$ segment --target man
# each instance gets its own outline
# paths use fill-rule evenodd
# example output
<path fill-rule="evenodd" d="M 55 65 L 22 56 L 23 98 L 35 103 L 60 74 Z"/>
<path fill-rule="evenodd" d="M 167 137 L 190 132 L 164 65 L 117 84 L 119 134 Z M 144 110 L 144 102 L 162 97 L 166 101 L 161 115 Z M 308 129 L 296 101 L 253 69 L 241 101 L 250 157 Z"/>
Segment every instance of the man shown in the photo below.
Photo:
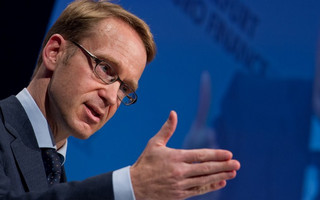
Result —
<path fill-rule="evenodd" d="M 175 130 L 177 123 L 177 116 L 175 112 L 171 112 L 168 119 L 160 130 L 149 142 L 144 151 L 135 164 L 129 167 L 90 178 L 80 182 L 66 182 L 64 170 L 59 168 L 63 163 L 67 145 L 67 138 L 71 136 L 85 140 L 102 127 L 115 113 L 120 104 L 131 105 L 137 101 L 136 91 L 138 83 L 146 64 L 152 60 L 155 54 L 155 45 L 148 26 L 140 19 L 116 5 L 108 2 L 77 1 L 70 4 L 49 31 L 44 41 L 33 77 L 28 87 L 20 92 L 17 96 L 12 96 L 0 102 L 0 196 L 4 199 L 165 199 L 182 199 L 220 189 L 226 185 L 226 180 L 234 178 L 240 166 L 239 162 L 232 159 L 231 152 L 223 150 L 177 150 L 166 147 L 167 142 Z M 59 151 L 57 155 L 55 149 Z"/>

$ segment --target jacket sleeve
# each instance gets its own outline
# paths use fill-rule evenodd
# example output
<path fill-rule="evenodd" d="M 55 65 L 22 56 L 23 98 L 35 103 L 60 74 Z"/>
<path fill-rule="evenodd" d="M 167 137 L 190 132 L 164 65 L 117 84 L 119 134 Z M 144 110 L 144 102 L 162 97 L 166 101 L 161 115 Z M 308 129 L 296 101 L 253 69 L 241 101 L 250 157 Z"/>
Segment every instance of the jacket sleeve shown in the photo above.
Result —
<path fill-rule="evenodd" d="M 0 199 L 7 200 L 44 200 L 85 200 L 89 199 L 98 200 L 113 200 L 114 198 L 112 182 L 112 172 L 107 173 L 93 177 L 87 179 L 83 181 L 76 181 L 58 184 L 51 187 L 46 190 L 34 192 L 18 193 L 11 188 L 10 179 L 6 176 L 2 166 L 0 166 Z"/>

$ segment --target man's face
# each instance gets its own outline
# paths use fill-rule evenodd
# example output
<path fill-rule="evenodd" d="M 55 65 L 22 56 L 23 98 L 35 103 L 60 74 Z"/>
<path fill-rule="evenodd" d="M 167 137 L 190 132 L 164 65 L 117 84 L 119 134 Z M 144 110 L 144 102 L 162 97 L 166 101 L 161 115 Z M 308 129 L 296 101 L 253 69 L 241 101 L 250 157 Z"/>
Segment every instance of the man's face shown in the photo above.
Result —
<path fill-rule="evenodd" d="M 115 113 L 121 102 L 117 96 L 120 84 L 118 81 L 109 85 L 104 84 L 93 72 L 95 62 L 84 54 L 78 47 L 73 56 L 68 60 L 67 64 L 60 62 L 55 69 L 48 87 L 47 117 L 54 134 L 62 132 L 64 134 L 71 135 L 78 138 L 85 139 L 101 128 Z M 118 19 L 105 19 L 96 26 L 95 33 L 93 37 L 83 39 L 79 43 L 85 48 L 100 59 L 107 61 L 117 72 L 121 80 L 128 84 L 132 89 L 137 89 L 138 81 L 142 74 L 146 64 L 146 52 L 143 43 L 137 33 L 128 25 L 124 22 Z"/>

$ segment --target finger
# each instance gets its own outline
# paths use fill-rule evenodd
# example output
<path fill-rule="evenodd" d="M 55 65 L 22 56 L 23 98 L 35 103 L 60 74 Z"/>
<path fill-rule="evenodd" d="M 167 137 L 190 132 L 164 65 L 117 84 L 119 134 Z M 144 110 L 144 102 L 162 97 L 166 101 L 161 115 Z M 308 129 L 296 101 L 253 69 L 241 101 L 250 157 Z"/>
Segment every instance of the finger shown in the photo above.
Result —
<path fill-rule="evenodd" d="M 225 172 L 237 171 L 240 167 L 240 163 L 236 160 L 228 160 L 230 161 L 215 162 L 217 161 L 212 162 L 208 162 L 200 163 L 189 164 L 188 169 L 185 174 L 185 177 L 196 177 L 200 176 L 200 177 L 208 175 L 220 173 Z"/>
<path fill-rule="evenodd" d="M 214 161 L 223 161 L 230 160 L 232 157 L 233 156 L 231 152 L 226 150 L 208 149 L 197 149 L 193 150 L 181 150 L 182 156 L 183 161 L 189 163 L 199 162 Z"/>
<path fill-rule="evenodd" d="M 181 182 L 181 187 L 188 190 L 191 188 L 197 188 L 210 185 L 216 185 L 219 183 L 235 178 L 237 173 L 236 171 L 231 171 L 229 172 L 223 172 L 206 176 L 189 178 Z"/>
<path fill-rule="evenodd" d="M 152 139 L 152 141 L 156 143 L 158 145 L 162 146 L 166 146 L 167 143 L 173 134 L 176 128 L 177 124 L 177 115 L 175 111 L 171 111 L 169 115 L 169 117 L 160 130 Z"/>
<path fill-rule="evenodd" d="M 190 188 L 188 191 L 189 191 L 188 197 L 200 195 L 206 194 L 206 193 L 218 190 L 226 186 L 226 181 L 220 181 L 220 182 L 209 184 L 199 187 Z"/>
<path fill-rule="evenodd" d="M 190 188 L 186 190 L 183 190 L 181 197 L 183 197 L 183 199 L 187 199 L 186 198 L 195 196 L 202 195 L 206 193 L 218 190 L 226 186 L 226 181 L 219 181 L 221 182 L 213 183 L 197 187 Z"/>

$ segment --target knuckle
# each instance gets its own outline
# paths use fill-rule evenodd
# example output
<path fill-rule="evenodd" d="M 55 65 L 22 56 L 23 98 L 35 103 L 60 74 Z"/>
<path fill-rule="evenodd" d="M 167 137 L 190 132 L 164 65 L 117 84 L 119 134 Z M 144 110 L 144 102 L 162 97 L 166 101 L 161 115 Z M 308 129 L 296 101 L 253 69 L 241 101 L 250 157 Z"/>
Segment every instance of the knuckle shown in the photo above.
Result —
<path fill-rule="evenodd" d="M 153 138 L 149 139 L 149 140 L 147 144 L 147 148 L 148 146 L 149 148 L 153 146 L 154 142 L 154 140 L 156 139 Z"/>
<path fill-rule="evenodd" d="M 207 193 L 212 190 L 211 187 L 211 185 L 202 185 L 204 186 L 195 187 L 194 190 L 195 194 L 199 195 Z"/>
<path fill-rule="evenodd" d="M 202 152 L 198 152 L 200 153 L 195 154 L 195 160 L 201 162 L 199 161 L 204 161 L 206 157 L 206 154 Z"/>
<path fill-rule="evenodd" d="M 212 166 L 211 165 L 207 163 L 203 163 L 202 168 L 203 169 L 201 169 L 203 174 L 206 174 L 211 172 L 212 170 Z"/>
<path fill-rule="evenodd" d="M 185 199 L 187 197 L 188 197 L 187 191 L 183 188 L 183 184 L 179 183 L 174 183 L 176 184 L 172 184 L 169 191 L 168 192 L 168 197 L 171 197 L 168 199 L 176 199 L 174 200 Z"/>
<path fill-rule="evenodd" d="M 211 183 L 211 178 L 209 175 L 208 177 L 204 177 L 199 180 L 200 184 L 200 185 L 204 185 L 209 183 L 210 181 Z"/>
<path fill-rule="evenodd" d="M 178 162 L 182 161 L 183 159 L 184 161 L 184 157 L 186 152 L 184 150 L 178 149 L 174 149 L 174 155 L 173 153 L 174 157 L 174 160 Z"/>
<path fill-rule="evenodd" d="M 173 168 L 172 173 L 172 177 L 176 180 L 180 180 L 184 178 L 184 174 L 185 174 L 183 169 L 176 167 L 177 168 Z"/>
<path fill-rule="evenodd" d="M 192 163 L 197 163 L 205 160 L 206 158 L 207 157 L 205 152 L 203 151 L 195 151 L 197 152 L 192 151 L 192 152 L 188 150 L 184 150 L 180 151 L 180 152 L 182 156 L 182 157 L 187 158 L 188 158 L 189 162 Z"/>
<path fill-rule="evenodd" d="M 175 162 L 180 162 L 182 159 L 182 155 L 183 157 L 182 153 L 183 154 L 181 150 L 174 149 L 170 155 L 169 155 L 171 160 Z"/>
<path fill-rule="evenodd" d="M 199 173 L 200 174 L 205 176 L 210 175 L 211 175 L 217 172 L 217 165 L 214 163 L 205 162 L 203 163 L 197 164 L 197 166 L 196 167 Z"/>
<path fill-rule="evenodd" d="M 178 192 L 178 193 L 184 189 L 183 184 L 181 182 L 177 182 L 173 184 L 171 188 L 175 190 L 174 191 Z"/>

